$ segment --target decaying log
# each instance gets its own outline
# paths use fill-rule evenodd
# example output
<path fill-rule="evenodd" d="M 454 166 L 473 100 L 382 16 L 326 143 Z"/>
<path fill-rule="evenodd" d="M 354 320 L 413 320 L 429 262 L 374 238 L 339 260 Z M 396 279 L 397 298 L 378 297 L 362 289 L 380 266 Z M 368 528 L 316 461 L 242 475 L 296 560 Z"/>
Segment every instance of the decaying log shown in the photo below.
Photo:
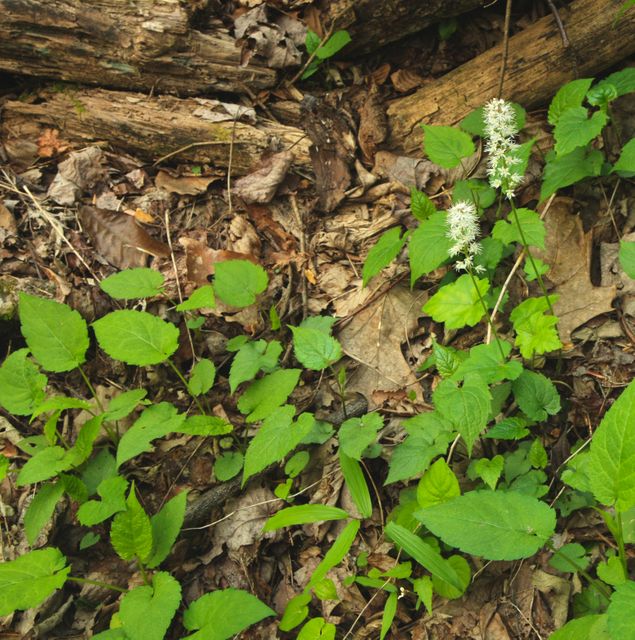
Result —
<path fill-rule="evenodd" d="M 564 48 L 560 32 L 552 15 L 546 16 L 510 39 L 503 97 L 516 101 L 526 107 L 543 105 L 561 85 L 577 77 L 593 76 L 633 54 L 635 50 L 635 11 L 629 11 L 614 25 L 614 20 L 622 0 L 576 0 L 559 11 L 571 46 Z M 409 96 L 393 101 L 388 110 L 391 133 L 390 145 L 411 154 L 421 150 L 422 132 L 419 123 L 452 125 L 492 97 L 496 97 L 502 53 L 502 45 L 491 49 Z"/>

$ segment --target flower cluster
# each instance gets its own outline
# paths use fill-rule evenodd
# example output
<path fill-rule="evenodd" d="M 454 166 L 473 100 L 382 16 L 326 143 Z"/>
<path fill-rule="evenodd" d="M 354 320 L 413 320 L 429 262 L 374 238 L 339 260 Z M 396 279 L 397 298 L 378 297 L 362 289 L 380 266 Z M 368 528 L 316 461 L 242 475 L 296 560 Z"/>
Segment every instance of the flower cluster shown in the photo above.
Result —
<path fill-rule="evenodd" d="M 474 265 L 474 257 L 481 252 L 481 246 L 477 239 L 479 235 L 478 215 L 474 204 L 466 201 L 459 201 L 447 210 L 447 225 L 448 229 L 446 235 L 453 243 L 448 254 L 452 257 L 462 254 L 463 258 L 455 263 L 456 270 L 470 270 Z M 485 270 L 480 264 L 473 268 L 478 273 Z"/>
<path fill-rule="evenodd" d="M 488 173 L 490 184 L 493 188 L 501 188 L 507 198 L 512 199 L 515 189 L 522 183 L 523 177 L 516 167 L 521 161 L 517 154 L 519 147 L 514 138 L 518 131 L 515 112 L 511 104 L 501 99 L 491 99 L 484 108 L 485 136 L 487 140 L 486 149 L 489 155 L 488 166 Z"/>

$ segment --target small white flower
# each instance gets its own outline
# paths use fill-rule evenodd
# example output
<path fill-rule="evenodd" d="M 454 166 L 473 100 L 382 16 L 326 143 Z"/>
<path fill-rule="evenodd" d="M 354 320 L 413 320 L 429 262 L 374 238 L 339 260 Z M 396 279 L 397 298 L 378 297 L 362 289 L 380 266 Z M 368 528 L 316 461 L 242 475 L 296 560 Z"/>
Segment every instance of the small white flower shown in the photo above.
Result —
<path fill-rule="evenodd" d="M 465 201 L 459 201 L 449 208 L 447 214 L 447 230 L 446 235 L 452 242 L 449 252 L 451 258 L 462 254 L 463 258 L 455 263 L 456 271 L 471 269 L 474 263 L 473 258 L 481 252 L 481 246 L 477 239 L 480 233 L 477 211 L 473 203 Z"/>

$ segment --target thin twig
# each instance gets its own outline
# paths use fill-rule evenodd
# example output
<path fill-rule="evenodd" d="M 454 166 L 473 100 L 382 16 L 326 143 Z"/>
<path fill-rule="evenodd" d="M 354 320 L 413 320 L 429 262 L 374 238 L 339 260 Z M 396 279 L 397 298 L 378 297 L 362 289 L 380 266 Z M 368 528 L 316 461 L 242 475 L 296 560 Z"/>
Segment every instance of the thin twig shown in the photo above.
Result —
<path fill-rule="evenodd" d="M 299 229 L 300 239 L 300 251 L 303 257 L 306 255 L 306 240 L 303 217 L 298 207 L 295 194 L 291 193 L 290 198 L 292 209 Z M 299 273 L 301 285 L 301 291 L 303 311 L 302 319 L 304 320 L 308 314 L 308 297 L 306 277 L 305 273 Z"/>
<path fill-rule="evenodd" d="M 547 0 L 547 3 L 554 17 L 559 30 L 564 47 L 567 48 L 571 45 L 570 44 L 567 34 L 561 19 L 557 8 L 552 0 Z"/>
<path fill-rule="evenodd" d="M 512 0 L 507 0 L 504 23 L 503 46 L 501 63 L 497 97 L 502 99 L 503 91 L 504 79 L 506 71 L 509 47 L 509 35 L 511 18 Z"/>
<path fill-rule="evenodd" d="M 212 141 L 195 142 L 188 144 L 182 147 L 163 156 L 154 162 L 152 166 L 154 167 L 168 159 L 174 156 L 184 152 L 192 148 L 200 147 L 204 146 L 227 145 L 231 143 L 227 141 L 220 141 L 216 140 Z M 241 144 L 246 144 L 248 141 L 242 141 Z"/>

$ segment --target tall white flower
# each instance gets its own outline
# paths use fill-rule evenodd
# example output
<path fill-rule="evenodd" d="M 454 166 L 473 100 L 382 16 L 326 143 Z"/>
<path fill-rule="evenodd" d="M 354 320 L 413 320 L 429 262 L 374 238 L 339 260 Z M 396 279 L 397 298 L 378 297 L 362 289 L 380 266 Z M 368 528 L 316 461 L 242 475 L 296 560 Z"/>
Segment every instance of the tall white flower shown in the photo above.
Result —
<path fill-rule="evenodd" d="M 474 266 L 474 257 L 481 252 L 481 246 L 477 239 L 480 233 L 476 208 L 473 203 L 466 201 L 459 201 L 447 210 L 447 229 L 446 236 L 453 242 L 449 253 L 451 257 L 462 255 L 462 259 L 455 263 L 456 270 L 469 270 L 473 267 L 476 272 L 481 272 L 485 270 L 481 265 Z"/>
<path fill-rule="evenodd" d="M 484 106 L 485 135 L 487 143 L 485 148 L 489 155 L 487 170 L 490 184 L 494 188 L 500 188 L 508 199 L 513 198 L 515 189 L 523 182 L 523 177 L 516 167 L 521 161 L 517 154 L 519 146 L 515 141 L 515 137 L 519 130 L 514 109 L 510 103 L 501 99 L 492 99 Z"/>

